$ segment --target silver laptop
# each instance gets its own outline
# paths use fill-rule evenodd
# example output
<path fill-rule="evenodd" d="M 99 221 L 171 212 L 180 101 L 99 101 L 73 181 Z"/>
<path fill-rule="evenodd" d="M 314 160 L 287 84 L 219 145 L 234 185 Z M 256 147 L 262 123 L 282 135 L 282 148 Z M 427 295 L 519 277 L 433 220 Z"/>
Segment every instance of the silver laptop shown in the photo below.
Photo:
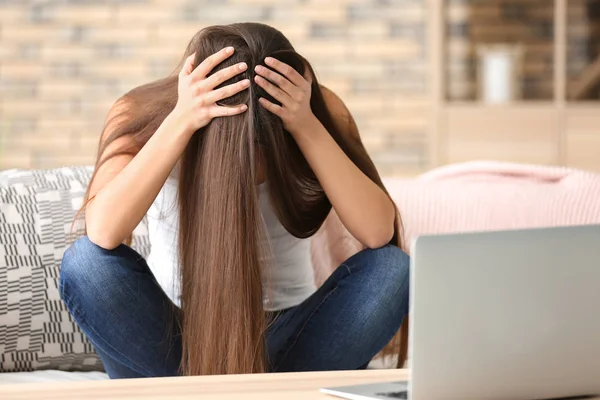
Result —
<path fill-rule="evenodd" d="M 327 393 L 354 400 L 371 399 L 408 399 L 415 400 L 457 399 L 513 399 L 517 400 L 564 398 L 600 394 L 600 226 L 583 226 L 419 237 L 412 247 L 411 272 L 411 381 L 322 389 Z"/>

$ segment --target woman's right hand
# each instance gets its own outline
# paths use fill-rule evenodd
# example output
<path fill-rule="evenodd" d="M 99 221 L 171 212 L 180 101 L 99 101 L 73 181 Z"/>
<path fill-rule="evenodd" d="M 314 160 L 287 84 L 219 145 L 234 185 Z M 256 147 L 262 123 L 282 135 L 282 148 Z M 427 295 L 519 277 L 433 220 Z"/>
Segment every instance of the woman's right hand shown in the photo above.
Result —
<path fill-rule="evenodd" d="M 213 118 L 240 114 L 247 110 L 247 105 L 243 104 L 231 107 L 221 106 L 215 104 L 221 100 L 230 97 L 248 88 L 250 84 L 249 78 L 217 89 L 217 86 L 243 72 L 247 69 L 246 63 L 240 63 L 223 69 L 207 77 L 210 72 L 218 65 L 234 53 L 233 47 L 227 47 L 205 59 L 198 67 L 194 69 L 195 52 L 187 58 L 178 76 L 178 100 L 173 111 L 178 117 L 182 119 L 187 129 L 195 131 L 207 125 Z"/>

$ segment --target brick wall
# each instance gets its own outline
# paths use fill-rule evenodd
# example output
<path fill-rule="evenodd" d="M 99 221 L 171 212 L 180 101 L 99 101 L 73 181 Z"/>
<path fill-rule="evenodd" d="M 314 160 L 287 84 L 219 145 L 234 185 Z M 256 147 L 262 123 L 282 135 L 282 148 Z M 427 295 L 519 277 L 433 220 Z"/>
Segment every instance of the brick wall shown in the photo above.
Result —
<path fill-rule="evenodd" d="M 240 0 L 208 1 L 158 0 L 54 0 L 42 1 L 20 0 L 0 0 L 0 168 L 47 168 L 61 165 L 92 164 L 104 117 L 112 102 L 130 88 L 165 75 L 172 71 L 192 35 L 203 26 L 242 21 L 259 21 L 278 27 L 314 65 L 321 81 L 339 94 L 354 114 L 369 151 L 382 171 L 387 174 L 425 169 L 428 165 L 429 153 L 426 126 L 428 109 L 425 31 L 426 10 L 424 0 L 379 1 L 375 0 Z"/>

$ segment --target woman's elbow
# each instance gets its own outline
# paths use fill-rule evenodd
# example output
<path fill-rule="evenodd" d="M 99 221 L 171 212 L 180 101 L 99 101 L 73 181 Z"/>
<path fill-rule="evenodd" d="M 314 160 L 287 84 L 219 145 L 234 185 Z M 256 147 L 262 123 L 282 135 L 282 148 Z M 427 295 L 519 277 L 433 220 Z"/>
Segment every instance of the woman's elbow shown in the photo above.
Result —
<path fill-rule="evenodd" d="M 122 240 L 120 240 L 109 230 L 94 221 L 89 221 L 89 219 L 86 223 L 86 233 L 90 241 L 96 245 L 106 250 L 112 250 L 118 247 L 122 242 Z"/>
<path fill-rule="evenodd" d="M 378 222 L 371 224 L 371 228 L 366 236 L 366 240 L 362 243 L 367 247 L 373 249 L 380 248 L 390 243 L 395 233 L 396 215 L 396 209 L 390 199 L 386 197 L 386 201 L 382 208 L 385 212 L 382 211 L 380 215 L 376 218 L 373 219 Z"/>
<path fill-rule="evenodd" d="M 113 250 L 118 247 L 122 242 L 115 240 L 108 235 L 97 234 L 96 232 L 92 232 L 88 231 L 87 235 L 90 241 L 96 245 L 106 250 Z"/>
<path fill-rule="evenodd" d="M 393 237 L 394 233 L 394 224 L 387 224 L 378 229 L 373 230 L 363 241 L 363 243 L 367 248 L 374 249 L 380 248 L 390 243 Z"/>

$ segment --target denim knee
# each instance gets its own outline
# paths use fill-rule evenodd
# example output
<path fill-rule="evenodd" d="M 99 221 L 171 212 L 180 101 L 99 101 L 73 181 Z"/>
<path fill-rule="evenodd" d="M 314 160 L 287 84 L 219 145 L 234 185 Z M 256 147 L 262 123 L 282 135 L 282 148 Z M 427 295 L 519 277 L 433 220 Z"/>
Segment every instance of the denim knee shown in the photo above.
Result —
<path fill-rule="evenodd" d="M 384 299 L 390 300 L 397 296 L 402 296 L 402 301 L 406 300 L 406 306 L 408 306 L 409 289 L 410 279 L 410 258 L 406 253 L 396 246 L 389 245 L 373 251 L 377 253 L 375 265 L 377 265 L 377 271 L 375 278 L 377 281 Z M 405 312 L 408 313 L 408 308 Z"/>
<path fill-rule="evenodd" d="M 116 250 L 106 250 L 94 244 L 86 236 L 79 239 L 66 250 L 63 257 L 60 271 L 59 290 L 62 299 L 71 313 L 76 317 L 83 312 L 85 307 L 96 299 L 110 297 L 105 294 L 100 297 L 100 293 L 111 289 L 117 282 L 118 278 L 109 267 L 111 254 Z"/>
<path fill-rule="evenodd" d="M 372 292 L 380 305 L 401 306 L 408 312 L 408 303 L 410 276 L 410 258 L 406 253 L 396 246 L 391 245 L 387 245 L 377 249 L 367 249 L 360 252 L 348 260 L 343 264 L 348 268 L 351 274 L 359 272 L 363 274 L 362 286 Z"/>

